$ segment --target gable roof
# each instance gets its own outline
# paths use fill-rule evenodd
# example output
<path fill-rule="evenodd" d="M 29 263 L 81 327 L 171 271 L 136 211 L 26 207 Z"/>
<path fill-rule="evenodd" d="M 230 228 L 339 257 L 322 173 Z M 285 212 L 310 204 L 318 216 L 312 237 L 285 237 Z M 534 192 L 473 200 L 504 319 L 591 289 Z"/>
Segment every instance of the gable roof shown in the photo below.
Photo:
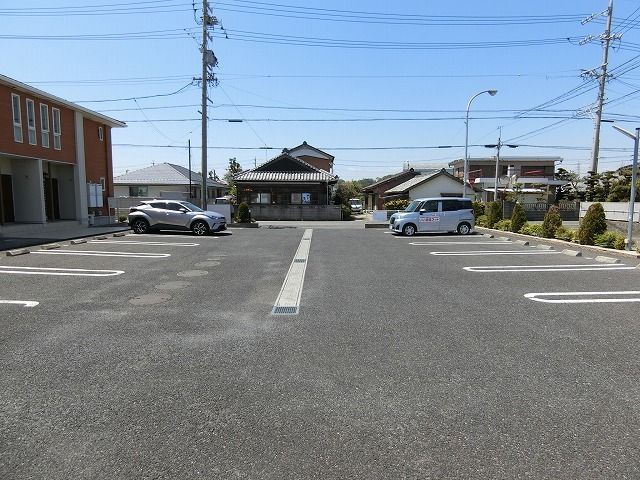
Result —
<path fill-rule="evenodd" d="M 464 184 L 462 180 L 446 171 L 444 168 L 439 171 L 428 175 L 418 175 L 403 183 L 386 191 L 385 194 L 401 194 L 408 193 L 410 189 L 415 188 L 415 187 L 428 182 L 438 177 L 443 175 L 455 181 L 461 185 Z M 472 191 L 473 189 L 472 185 L 467 184 Z"/>
<path fill-rule="evenodd" d="M 58 104 L 66 107 L 74 111 L 77 111 L 81 113 L 86 117 L 109 126 L 112 127 L 127 127 L 126 123 L 112 118 L 58 97 L 6 76 L 0 74 L 0 82 L 22 92 L 33 95 L 38 97 Z"/>
<path fill-rule="evenodd" d="M 414 168 L 410 168 L 399 173 L 364 187 L 363 186 L 363 191 L 377 187 L 386 183 L 392 182 L 400 179 L 405 176 L 410 176 L 412 177 L 419 174 L 412 169 Z"/>
<path fill-rule="evenodd" d="M 303 150 L 308 149 L 313 151 L 316 153 L 320 154 L 320 158 L 324 158 L 333 161 L 335 157 L 317 148 L 310 145 L 304 140 L 302 144 L 297 146 L 290 149 L 284 149 L 287 151 L 282 153 L 288 153 L 295 157 L 295 153 L 299 150 Z"/>
<path fill-rule="evenodd" d="M 308 164 L 308 163 L 285 152 L 253 169 L 244 171 L 237 174 L 233 177 L 234 181 L 277 182 L 337 182 L 337 176 Z"/>
<path fill-rule="evenodd" d="M 119 176 L 115 177 L 113 181 L 115 185 L 189 185 L 189 169 L 178 165 L 167 163 L 162 163 L 129 172 Z M 225 181 L 217 181 L 207 178 L 207 186 L 214 187 L 228 187 Z M 202 181 L 201 175 L 192 171 L 191 174 L 191 184 L 196 185 L 201 185 Z"/>

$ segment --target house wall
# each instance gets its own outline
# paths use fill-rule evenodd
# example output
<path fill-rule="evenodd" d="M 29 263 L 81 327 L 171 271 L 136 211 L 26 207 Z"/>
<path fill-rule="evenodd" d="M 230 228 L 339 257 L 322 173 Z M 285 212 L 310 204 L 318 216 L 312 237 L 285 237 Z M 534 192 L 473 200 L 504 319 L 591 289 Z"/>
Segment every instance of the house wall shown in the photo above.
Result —
<path fill-rule="evenodd" d="M 102 179 L 104 179 L 103 197 L 103 205 L 107 205 L 107 198 L 114 195 L 111 154 L 110 127 L 87 118 L 83 118 L 83 132 L 85 152 L 85 160 L 86 182 L 89 183 L 100 184 Z M 99 127 L 102 127 L 103 133 L 103 141 L 99 137 Z"/>
<path fill-rule="evenodd" d="M 74 112 L 68 108 L 31 94 L 20 91 L 12 87 L 0 84 L 0 152 L 34 158 L 50 160 L 68 163 L 75 163 L 75 153 Z M 19 94 L 22 125 L 23 139 L 22 143 L 14 141 L 14 135 L 11 93 Z M 26 99 L 34 100 L 35 108 L 36 144 L 30 145 L 28 139 L 27 112 Z M 41 130 L 40 104 L 48 105 L 49 129 L 49 148 L 42 147 Z M 59 108 L 61 118 L 61 150 L 54 149 L 53 134 L 52 108 Z"/>
<path fill-rule="evenodd" d="M 29 223 L 44 223 L 46 219 L 44 204 L 43 175 L 42 162 L 39 160 L 14 160 L 12 162 L 12 180 L 13 184 L 15 221 Z"/>
<path fill-rule="evenodd" d="M 418 198 L 432 197 L 449 196 L 462 196 L 462 184 L 445 175 L 440 175 L 428 181 L 409 190 L 409 198 L 412 200 Z"/>
<path fill-rule="evenodd" d="M 49 163 L 49 172 L 52 178 L 57 179 L 58 185 L 58 196 L 60 215 L 60 220 L 70 220 L 75 219 L 75 212 L 76 204 L 75 197 L 74 174 L 74 168 L 73 166 L 60 163 Z"/>
<path fill-rule="evenodd" d="M 307 155 L 296 155 L 296 157 L 305 162 L 315 167 L 326 171 L 331 173 L 333 165 L 331 160 Z"/>
<path fill-rule="evenodd" d="M 365 197 L 365 209 L 372 210 L 383 210 L 385 201 L 382 197 L 384 196 L 384 192 L 397 186 L 418 175 L 417 171 L 409 170 L 392 178 L 390 178 L 371 188 L 365 188 L 363 192 Z"/>

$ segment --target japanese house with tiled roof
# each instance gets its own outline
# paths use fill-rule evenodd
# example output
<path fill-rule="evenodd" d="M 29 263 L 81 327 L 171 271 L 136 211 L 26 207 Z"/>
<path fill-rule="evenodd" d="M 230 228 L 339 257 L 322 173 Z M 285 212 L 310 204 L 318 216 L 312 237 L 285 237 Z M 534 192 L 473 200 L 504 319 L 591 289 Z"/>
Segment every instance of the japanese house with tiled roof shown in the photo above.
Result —
<path fill-rule="evenodd" d="M 38 224 L 43 225 L 56 220 L 76 220 L 87 225 L 91 201 L 107 210 L 107 198 L 113 195 L 111 129 L 126 126 L 126 124 L 0 74 L 0 168 L 0 224 Z M 88 191 L 94 193 L 91 198 Z"/>
<path fill-rule="evenodd" d="M 236 185 L 238 203 L 247 202 L 252 212 L 252 217 L 258 220 L 340 220 L 340 206 L 330 205 L 333 186 L 338 182 L 338 177 L 329 172 L 333 169 L 333 157 L 305 143 L 291 150 L 284 149 L 280 155 L 253 169 L 242 172 L 234 176 L 233 180 Z"/>
<path fill-rule="evenodd" d="M 412 168 L 408 169 L 367 186 L 362 189 L 365 200 L 365 209 L 370 210 L 384 210 L 385 196 L 385 192 L 390 189 L 397 186 L 414 177 L 420 174 Z"/>

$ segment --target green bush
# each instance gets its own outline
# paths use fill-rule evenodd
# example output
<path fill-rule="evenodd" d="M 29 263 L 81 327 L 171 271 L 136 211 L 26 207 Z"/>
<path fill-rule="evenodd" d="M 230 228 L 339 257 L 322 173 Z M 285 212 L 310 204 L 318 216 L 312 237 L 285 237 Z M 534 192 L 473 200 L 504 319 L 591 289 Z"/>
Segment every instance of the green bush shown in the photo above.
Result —
<path fill-rule="evenodd" d="M 517 201 L 512 212 L 511 221 L 511 231 L 516 233 L 520 231 L 520 230 L 527 222 L 526 214 L 522 205 Z"/>
<path fill-rule="evenodd" d="M 543 228 L 543 236 L 546 238 L 555 238 L 555 233 L 558 228 L 562 226 L 562 221 L 559 209 L 556 205 L 552 205 L 549 209 L 545 215 L 542 226 Z"/>
<path fill-rule="evenodd" d="M 542 237 L 543 235 L 542 225 L 534 224 L 526 224 L 526 225 L 522 227 L 519 233 L 538 237 Z"/>
<path fill-rule="evenodd" d="M 349 205 L 341 204 L 340 207 L 341 208 L 342 220 L 350 220 L 352 216 L 352 210 L 350 206 Z"/>
<path fill-rule="evenodd" d="M 563 226 L 561 226 L 556 229 L 555 234 L 555 238 L 561 240 L 572 242 L 576 239 L 577 231 L 569 229 Z"/>
<path fill-rule="evenodd" d="M 488 227 L 488 219 L 487 215 L 481 215 L 477 217 L 475 222 L 476 226 L 483 227 Z"/>
<path fill-rule="evenodd" d="M 502 219 L 502 210 L 501 206 L 499 202 L 489 202 L 485 208 L 485 212 L 488 218 L 488 227 L 491 228 L 498 222 Z"/>
<path fill-rule="evenodd" d="M 391 200 L 387 202 L 383 203 L 386 210 L 404 210 L 409 204 L 411 202 L 407 199 L 398 199 L 394 200 Z"/>
<path fill-rule="evenodd" d="M 498 221 L 493 228 L 498 230 L 505 231 L 511 231 L 511 220 L 506 219 Z"/>
<path fill-rule="evenodd" d="M 609 231 L 610 232 L 605 232 L 595 237 L 594 242 L 597 246 L 609 248 L 613 248 L 619 250 L 624 250 L 625 246 L 625 237 L 617 232 Z"/>
<path fill-rule="evenodd" d="M 119 215 L 118 220 L 121 223 L 127 222 L 128 218 L 126 215 Z"/>
<path fill-rule="evenodd" d="M 472 204 L 474 212 L 475 217 L 477 218 L 481 216 L 485 215 L 485 205 L 483 202 L 479 201 L 473 201 Z"/>
<path fill-rule="evenodd" d="M 596 237 L 605 232 L 607 228 L 606 219 L 603 207 L 600 203 L 593 203 L 588 209 L 580 224 L 578 235 L 579 243 L 585 245 L 593 245 Z"/>
<path fill-rule="evenodd" d="M 238 211 L 237 215 L 236 220 L 239 223 L 250 223 L 251 221 L 250 213 L 248 204 L 244 202 L 242 202 L 238 207 Z"/>

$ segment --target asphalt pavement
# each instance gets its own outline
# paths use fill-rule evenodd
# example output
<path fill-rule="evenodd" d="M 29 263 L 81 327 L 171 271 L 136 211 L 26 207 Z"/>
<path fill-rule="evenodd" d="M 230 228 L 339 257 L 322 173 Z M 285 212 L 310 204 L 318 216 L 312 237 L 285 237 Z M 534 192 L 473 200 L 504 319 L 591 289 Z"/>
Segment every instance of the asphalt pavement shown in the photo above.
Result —
<path fill-rule="evenodd" d="M 627 257 L 614 264 L 597 261 L 593 252 L 585 251 L 581 257 L 479 235 L 431 235 L 400 238 L 381 229 L 329 228 L 282 228 L 236 229 L 202 238 L 176 233 L 88 239 L 86 243 L 65 242 L 57 249 L 0 259 L 0 479 L 374 478 L 638 478 L 640 474 L 640 386 L 638 259 Z M 289 285 L 300 288 L 294 315 L 273 315 L 273 307 Z"/>

